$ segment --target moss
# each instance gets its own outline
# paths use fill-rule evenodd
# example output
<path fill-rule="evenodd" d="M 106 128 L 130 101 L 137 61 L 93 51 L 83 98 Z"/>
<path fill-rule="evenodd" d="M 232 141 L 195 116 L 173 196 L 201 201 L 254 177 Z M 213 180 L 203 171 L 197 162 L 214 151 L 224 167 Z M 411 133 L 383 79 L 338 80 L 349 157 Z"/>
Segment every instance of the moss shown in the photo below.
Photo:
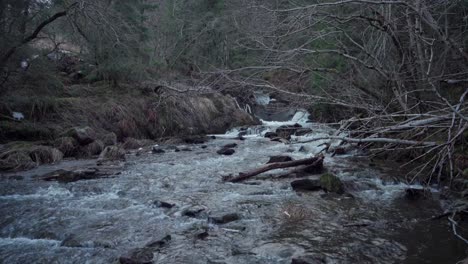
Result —
<path fill-rule="evenodd" d="M 343 184 L 340 179 L 336 176 L 330 173 L 325 173 L 327 174 L 323 174 L 320 178 L 320 181 L 321 187 L 327 191 L 328 192 L 333 192 L 338 194 L 342 194 L 344 193 L 344 189 Z"/>

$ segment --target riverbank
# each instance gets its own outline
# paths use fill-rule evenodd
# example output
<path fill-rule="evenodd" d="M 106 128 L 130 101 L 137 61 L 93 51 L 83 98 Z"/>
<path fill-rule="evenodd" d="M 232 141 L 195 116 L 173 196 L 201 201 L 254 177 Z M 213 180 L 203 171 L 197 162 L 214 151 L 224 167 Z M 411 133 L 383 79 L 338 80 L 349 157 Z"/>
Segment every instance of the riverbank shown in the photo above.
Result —
<path fill-rule="evenodd" d="M 63 158 L 88 158 L 98 156 L 107 146 L 118 145 L 128 150 L 135 149 L 172 138 L 185 138 L 193 136 L 214 133 L 222 133 L 231 127 L 258 124 L 258 120 L 239 108 L 233 98 L 208 89 L 203 92 L 178 92 L 161 89 L 157 91 L 137 86 L 126 86 L 111 88 L 103 84 L 79 85 L 65 86 L 62 90 L 45 92 L 41 91 L 13 90 L 4 95 L 0 108 L 1 112 L 0 129 L 0 148 L 0 170 L 25 170 L 39 165 L 59 162 Z M 14 120 L 12 113 L 19 113 L 24 117 Z"/>

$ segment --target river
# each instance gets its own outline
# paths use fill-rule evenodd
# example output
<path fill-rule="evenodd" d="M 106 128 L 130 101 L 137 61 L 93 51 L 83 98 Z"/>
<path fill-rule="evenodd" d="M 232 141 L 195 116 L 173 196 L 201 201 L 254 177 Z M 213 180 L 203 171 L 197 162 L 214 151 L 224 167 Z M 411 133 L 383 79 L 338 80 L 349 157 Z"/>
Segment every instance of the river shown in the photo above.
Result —
<path fill-rule="evenodd" d="M 271 172 L 243 183 L 225 183 L 221 177 L 255 168 L 265 164 L 272 155 L 288 155 L 296 159 L 308 157 L 319 151 L 322 141 L 300 144 L 285 144 L 264 138 L 262 134 L 284 124 L 299 123 L 303 126 L 312 128 L 313 132 L 308 138 L 329 134 L 332 129 L 320 124 L 306 123 L 307 118 L 297 115 L 289 122 L 266 122 L 261 126 L 249 128 L 244 140 L 232 140 L 239 130 L 230 131 L 202 145 L 176 146 L 192 150 L 175 152 L 173 146 L 160 146 L 167 151 L 161 154 L 145 153 L 141 155 L 130 154 L 122 168 L 110 177 L 64 183 L 44 181 L 39 178 L 46 172 L 60 168 L 92 166 L 96 160 L 66 161 L 54 166 L 44 166 L 28 172 L 2 175 L 0 179 L 0 263 L 118 263 L 120 257 L 141 251 L 152 263 L 279 263 L 455 263 L 465 256 L 466 246 L 454 237 L 446 220 L 429 220 L 433 216 L 440 214 L 442 201 L 436 188 L 431 190 L 431 197 L 410 202 L 404 198 L 405 189 L 410 187 L 394 180 L 401 173 L 391 164 L 376 166 L 357 151 L 339 156 L 326 155 L 324 163 L 326 169 L 340 177 L 347 189 L 347 195 L 334 195 L 323 192 L 295 192 L 290 186 L 291 178 L 274 179 L 274 175 L 282 172 Z M 215 153 L 221 146 L 234 142 L 238 144 L 232 156 L 223 156 Z M 235 220 L 227 223 L 215 223 L 210 216 L 235 215 Z M 306 152 L 298 151 L 304 145 Z"/>

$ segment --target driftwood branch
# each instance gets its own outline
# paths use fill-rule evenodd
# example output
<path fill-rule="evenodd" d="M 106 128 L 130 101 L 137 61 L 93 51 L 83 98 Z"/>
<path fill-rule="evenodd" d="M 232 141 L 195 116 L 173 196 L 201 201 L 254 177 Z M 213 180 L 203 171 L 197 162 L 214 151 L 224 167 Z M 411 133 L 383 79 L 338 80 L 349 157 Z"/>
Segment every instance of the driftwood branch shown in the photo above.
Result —
<path fill-rule="evenodd" d="M 325 136 L 327 137 L 322 137 L 316 138 L 309 140 L 304 141 L 296 142 L 297 144 L 311 142 L 321 140 L 342 140 L 347 142 L 356 143 L 388 143 L 404 145 L 415 145 L 431 147 L 433 147 L 439 145 L 435 142 L 416 141 L 412 140 L 395 139 L 389 138 L 353 138 L 337 136 Z"/>
<path fill-rule="evenodd" d="M 226 181 L 231 182 L 239 182 L 248 179 L 264 172 L 276 169 L 294 167 L 303 165 L 307 165 L 311 166 L 321 164 L 324 158 L 324 156 L 316 156 L 318 157 L 313 157 L 299 160 L 284 162 L 279 162 L 267 164 L 259 168 L 246 172 L 241 173 L 240 172 L 238 176 L 232 178 L 226 179 Z"/>

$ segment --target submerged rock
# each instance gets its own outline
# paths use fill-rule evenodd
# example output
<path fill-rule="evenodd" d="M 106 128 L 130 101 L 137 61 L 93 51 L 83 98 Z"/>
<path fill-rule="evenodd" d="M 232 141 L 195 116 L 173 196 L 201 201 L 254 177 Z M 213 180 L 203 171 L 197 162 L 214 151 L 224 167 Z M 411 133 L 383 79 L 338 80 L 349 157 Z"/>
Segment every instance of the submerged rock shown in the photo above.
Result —
<path fill-rule="evenodd" d="M 344 186 L 340 179 L 336 176 L 330 173 L 325 173 L 327 174 L 323 174 L 320 178 L 320 184 L 321 186 L 325 191 L 339 194 L 343 194 L 344 192 Z"/>
<path fill-rule="evenodd" d="M 226 213 L 228 214 L 223 214 L 213 215 L 209 217 L 210 221 L 217 224 L 224 224 L 235 221 L 240 219 L 240 218 L 239 214 L 235 213 Z"/>
<path fill-rule="evenodd" d="M 301 180 L 296 180 L 290 183 L 293 190 L 298 191 L 298 190 L 309 191 L 317 191 L 322 190 L 322 188 L 321 183 L 319 179 L 299 179 Z"/>
<path fill-rule="evenodd" d="M 83 246 L 79 241 L 75 235 L 69 235 L 63 240 L 60 246 L 65 247 L 83 247 Z"/>
<path fill-rule="evenodd" d="M 223 148 L 219 150 L 218 149 L 217 154 L 224 155 L 233 155 L 235 152 L 235 150 L 230 148 Z"/>
<path fill-rule="evenodd" d="M 430 196 L 430 191 L 425 189 L 413 188 L 407 188 L 405 191 L 405 198 L 408 200 L 412 200 L 412 201 L 426 198 L 429 194 Z"/>
<path fill-rule="evenodd" d="M 197 217 L 199 214 L 205 210 L 205 207 L 197 205 L 196 205 L 188 208 L 183 211 L 182 214 L 183 215 L 191 217 Z"/>
<path fill-rule="evenodd" d="M 222 147 L 224 148 L 234 148 L 238 146 L 238 144 L 234 143 L 230 143 L 232 144 L 227 144 Z"/>
<path fill-rule="evenodd" d="M 272 156 L 267 163 L 267 164 L 271 163 L 284 162 L 293 161 L 293 159 L 289 156 Z"/>
<path fill-rule="evenodd" d="M 154 205 L 159 206 L 157 207 L 167 208 L 169 209 L 174 207 L 176 204 L 176 203 L 168 201 L 162 201 L 158 200 L 154 202 Z"/>
<path fill-rule="evenodd" d="M 298 136 L 303 136 L 307 134 L 309 134 L 313 132 L 312 129 L 308 128 L 298 128 L 300 129 L 296 130 L 295 135 Z"/>
<path fill-rule="evenodd" d="M 119 264 L 149 264 L 153 263 L 154 253 L 162 247 L 166 246 L 169 242 L 172 236 L 168 235 L 163 238 L 149 243 L 142 248 L 138 248 L 133 250 L 129 252 L 125 255 L 119 258 Z"/>
<path fill-rule="evenodd" d="M 278 134 L 274 132 L 266 132 L 264 136 L 266 138 L 274 138 L 278 137 Z"/>
<path fill-rule="evenodd" d="M 77 170 L 73 171 L 60 169 L 46 174 L 41 177 L 42 180 L 49 181 L 56 181 L 66 183 L 73 182 L 81 180 L 88 180 L 108 176 L 110 175 L 110 173 L 101 171 L 95 168 L 91 168 L 89 169 L 85 169 Z"/>

